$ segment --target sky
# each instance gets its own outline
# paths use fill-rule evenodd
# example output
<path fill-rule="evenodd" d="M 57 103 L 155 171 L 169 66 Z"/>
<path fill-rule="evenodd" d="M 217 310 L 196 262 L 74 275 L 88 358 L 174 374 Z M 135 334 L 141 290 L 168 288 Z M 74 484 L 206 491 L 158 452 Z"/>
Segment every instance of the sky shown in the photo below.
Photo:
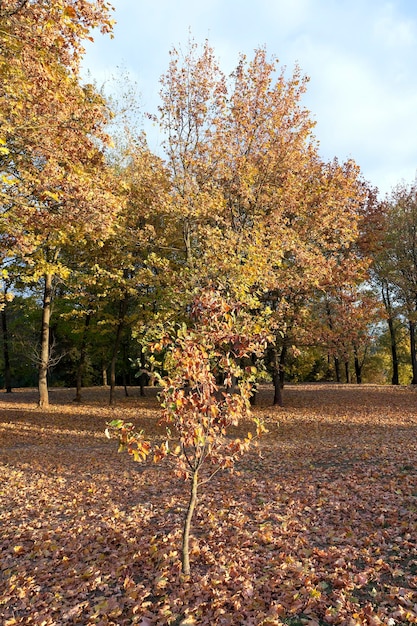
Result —
<path fill-rule="evenodd" d="M 251 59 L 256 48 L 263 47 L 291 72 L 296 64 L 309 79 L 307 91 L 302 101 L 316 123 L 314 133 L 320 144 L 320 153 L 323 159 L 355 160 L 367 181 L 379 189 L 381 198 L 400 182 L 412 183 L 417 174 L 417 0 L 113 0 L 115 25 L 113 39 L 96 33 L 93 44 L 88 43 L 83 67 L 100 86 L 105 82 L 109 91 L 114 90 L 112 77 L 127 74 L 136 87 L 142 113 L 155 113 L 159 102 L 160 78 L 168 69 L 170 51 L 173 47 L 186 49 L 190 35 L 198 44 L 207 40 L 213 48 L 222 70 L 228 74 L 236 67 L 241 52 Z M 150 124 L 144 127 L 152 150 L 157 151 L 160 140 L 156 130 Z"/>

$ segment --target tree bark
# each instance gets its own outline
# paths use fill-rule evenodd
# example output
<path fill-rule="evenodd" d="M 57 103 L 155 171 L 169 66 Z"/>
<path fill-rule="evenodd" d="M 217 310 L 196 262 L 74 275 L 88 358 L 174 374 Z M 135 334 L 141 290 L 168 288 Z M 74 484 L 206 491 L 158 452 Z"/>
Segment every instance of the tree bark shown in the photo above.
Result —
<path fill-rule="evenodd" d="M 282 390 L 281 383 L 280 369 L 279 365 L 280 361 L 278 354 L 278 349 L 276 344 L 271 344 L 268 349 L 268 361 L 271 373 L 272 379 L 272 383 L 274 386 L 274 398 L 272 402 L 273 406 L 283 406 Z"/>
<path fill-rule="evenodd" d="M 110 366 L 110 391 L 109 404 L 112 406 L 114 403 L 114 395 L 116 383 L 116 373 L 115 371 L 117 358 L 121 342 L 122 335 L 124 327 L 125 317 L 127 311 L 128 301 L 127 295 L 119 304 L 119 314 L 118 323 L 111 361 Z"/>
<path fill-rule="evenodd" d="M 85 319 L 82 340 L 80 350 L 80 356 L 78 365 L 77 369 L 76 388 L 76 395 L 74 401 L 81 402 L 81 393 L 83 378 L 84 370 L 85 368 L 86 352 L 88 331 L 91 318 L 91 314 L 89 312 Z"/>
<path fill-rule="evenodd" d="M 7 325 L 7 306 L 5 302 L 4 307 L 1 311 L 1 325 L 3 333 L 3 348 L 4 370 L 4 385 L 6 389 L 6 393 L 12 393 L 12 377 L 10 367 L 10 360 L 9 337 L 9 333 Z"/>
<path fill-rule="evenodd" d="M 334 364 L 336 380 L 337 383 L 340 383 L 341 381 L 340 365 L 339 358 L 336 356 L 333 357 L 334 361 Z M 326 300 L 326 312 L 330 331 L 333 331 L 333 325 L 332 314 L 330 304 L 328 300 Z"/>
<path fill-rule="evenodd" d="M 281 384 L 280 367 L 280 360 L 278 356 L 278 352 L 277 348 L 274 344 L 269 350 L 270 356 L 270 361 L 272 373 L 272 380 L 274 388 L 273 406 L 283 406 L 282 388 Z"/>
<path fill-rule="evenodd" d="M 285 371 L 286 359 L 288 351 L 288 347 L 285 343 L 284 344 L 281 351 L 279 362 L 279 366 L 280 374 L 279 372 L 280 384 L 282 390 L 284 388 L 285 378 Z"/>
<path fill-rule="evenodd" d="M 191 482 L 191 490 L 189 503 L 187 509 L 183 527 L 182 546 L 182 573 L 186 576 L 190 576 L 189 547 L 189 543 L 191 523 L 197 500 L 198 482 L 198 468 L 193 471 Z"/>
<path fill-rule="evenodd" d="M 11 378 L 10 358 L 9 341 L 8 328 L 7 324 L 7 320 L 6 303 L 1 311 L 3 342 L 4 371 L 5 381 L 5 385 L 6 393 L 12 393 Z"/>
<path fill-rule="evenodd" d="M 189 221 L 185 219 L 183 226 L 183 238 L 185 246 L 186 258 L 187 263 L 191 269 L 194 265 L 192 252 L 191 233 L 191 227 Z"/>
<path fill-rule="evenodd" d="M 107 365 L 105 361 L 104 355 L 103 354 L 101 366 L 102 374 L 102 384 L 105 388 L 106 387 L 108 386 L 107 371 Z"/>
<path fill-rule="evenodd" d="M 397 346 L 397 340 L 394 322 L 394 318 L 390 295 L 389 292 L 389 288 L 387 284 L 383 284 L 381 288 L 382 298 L 388 317 L 388 325 L 390 337 L 390 341 L 392 365 L 392 376 L 391 385 L 399 385 L 399 366 Z"/>
<path fill-rule="evenodd" d="M 350 384 L 350 379 L 349 362 L 347 361 L 346 360 L 344 364 L 345 368 L 345 374 L 346 384 Z"/>
<path fill-rule="evenodd" d="M 282 393 L 280 376 L 279 371 L 273 373 L 274 396 L 273 401 L 273 405 L 283 407 L 283 400 Z"/>
<path fill-rule="evenodd" d="M 412 379 L 411 384 L 416 386 L 417 382 L 417 367 L 416 346 L 415 327 L 416 323 L 410 320 L 409 319 L 409 324 L 410 346 L 411 357 L 412 373 Z"/>
<path fill-rule="evenodd" d="M 44 277 L 44 289 L 42 315 L 41 338 L 41 344 L 38 381 L 39 397 L 38 406 L 44 408 L 49 406 L 49 397 L 47 376 L 49 363 L 49 345 L 50 325 L 52 298 L 52 285 L 53 279 L 52 274 L 47 273 Z"/>
<path fill-rule="evenodd" d="M 138 381 L 140 389 L 140 396 L 143 397 L 145 396 L 145 392 L 146 376 L 145 371 L 142 371 L 138 377 Z M 143 350 L 143 348 L 141 345 L 140 350 L 140 356 L 141 370 L 145 370 L 146 366 L 145 357 Z"/>
<path fill-rule="evenodd" d="M 340 365 L 339 358 L 336 356 L 334 356 L 334 364 L 335 368 L 336 382 L 339 383 L 341 382 Z"/>
<path fill-rule="evenodd" d="M 390 336 L 391 353 L 392 363 L 392 379 L 391 381 L 392 385 L 399 385 L 399 364 L 397 348 L 397 342 L 394 324 L 392 317 L 388 317 L 388 324 Z"/>
<path fill-rule="evenodd" d="M 362 371 L 362 367 L 359 362 L 358 356 L 356 355 L 355 354 L 354 360 L 355 372 L 356 380 L 357 384 L 362 384 L 362 377 L 361 373 Z"/>

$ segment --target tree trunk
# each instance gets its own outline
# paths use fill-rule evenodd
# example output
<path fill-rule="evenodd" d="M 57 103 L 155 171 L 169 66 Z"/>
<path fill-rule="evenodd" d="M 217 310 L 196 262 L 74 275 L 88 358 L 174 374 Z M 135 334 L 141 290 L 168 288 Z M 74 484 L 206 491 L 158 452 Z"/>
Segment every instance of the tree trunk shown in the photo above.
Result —
<path fill-rule="evenodd" d="M 112 357 L 110 365 L 110 391 L 109 404 L 112 406 L 114 403 L 114 394 L 116 383 L 116 373 L 115 371 L 117 358 L 121 342 L 122 335 L 124 327 L 125 317 L 127 310 L 128 302 L 128 298 L 126 297 L 120 301 L 119 308 L 119 318 L 113 350 Z"/>
<path fill-rule="evenodd" d="M 332 315 L 330 303 L 327 299 L 326 301 L 326 309 L 327 319 L 330 331 L 333 331 L 334 326 L 333 325 Z M 341 382 L 341 378 L 340 365 L 339 359 L 336 355 L 333 357 L 334 361 L 334 366 L 335 370 L 336 382 L 339 383 Z"/>
<path fill-rule="evenodd" d="M 359 362 L 358 356 L 356 355 L 355 354 L 354 360 L 355 372 L 356 380 L 357 384 L 362 384 L 362 377 L 361 375 L 362 367 Z"/>
<path fill-rule="evenodd" d="M 279 366 L 280 374 L 279 374 L 281 390 L 282 389 L 284 388 L 285 378 L 285 371 L 286 359 L 288 351 L 287 345 L 284 342 L 284 344 L 281 351 L 279 362 Z"/>
<path fill-rule="evenodd" d="M 122 346 L 123 350 L 123 383 L 125 395 L 125 397 L 129 397 L 128 387 L 131 383 L 129 374 L 130 374 L 127 370 L 127 359 L 128 349 L 127 342 L 125 341 Z"/>
<path fill-rule="evenodd" d="M 85 366 L 86 352 L 88 331 L 91 318 L 91 314 L 89 312 L 86 317 L 84 326 L 82 340 L 80 350 L 80 356 L 78 365 L 77 369 L 76 390 L 76 396 L 74 401 L 81 402 L 81 393 L 83 377 Z"/>
<path fill-rule="evenodd" d="M 391 381 L 392 385 L 399 385 L 399 366 L 397 346 L 397 340 L 394 322 L 394 318 L 388 285 L 382 285 L 381 292 L 383 301 L 388 317 L 388 325 L 390 338 L 392 365 L 392 379 Z"/>
<path fill-rule="evenodd" d="M 52 295 L 52 285 L 53 279 L 52 274 L 45 274 L 44 279 L 44 290 L 42 314 L 41 339 L 41 345 L 38 382 L 39 396 L 38 406 L 43 408 L 49 406 L 49 398 L 47 377 L 49 361 L 49 342 L 50 326 Z"/>
<path fill-rule="evenodd" d="M 334 364 L 335 368 L 336 382 L 339 383 L 341 382 L 340 365 L 339 358 L 336 356 L 334 356 Z"/>
<path fill-rule="evenodd" d="M 191 484 L 191 489 L 190 498 L 183 527 L 182 548 L 182 573 L 186 576 L 190 576 L 189 547 L 189 543 L 191 523 L 197 500 L 198 482 L 198 469 L 195 469 L 192 475 Z"/>
<path fill-rule="evenodd" d="M 143 350 L 143 346 L 140 346 L 140 359 L 141 371 L 138 377 L 138 382 L 140 390 L 140 396 L 143 397 L 145 396 L 145 386 L 149 383 L 149 379 L 146 368 L 146 360 L 145 355 Z"/>
<path fill-rule="evenodd" d="M 399 363 L 397 349 L 397 342 L 394 324 L 392 317 L 388 317 L 388 324 L 390 336 L 391 351 L 392 365 L 392 376 L 391 385 L 399 385 Z"/>
<path fill-rule="evenodd" d="M 350 384 L 350 379 L 349 362 L 347 361 L 346 360 L 344 364 L 345 368 L 345 374 L 346 384 Z"/>
<path fill-rule="evenodd" d="M 415 326 L 415 322 L 409 320 L 409 324 L 410 346 L 411 355 L 412 375 L 412 379 L 411 384 L 416 386 L 417 382 L 417 364 L 416 349 Z"/>
<path fill-rule="evenodd" d="M 258 391 L 257 386 L 255 383 L 252 387 L 249 398 L 250 405 L 253 406 L 257 406 L 257 401 Z"/>
<path fill-rule="evenodd" d="M 102 384 L 105 388 L 106 387 L 108 386 L 107 371 L 107 366 L 103 355 L 102 362 Z"/>
<path fill-rule="evenodd" d="M 5 384 L 6 393 L 12 393 L 11 378 L 10 358 L 9 343 L 9 339 L 7 322 L 6 303 L 1 311 L 3 341 L 4 370 Z"/>
<path fill-rule="evenodd" d="M 281 386 L 281 382 L 280 378 L 279 371 L 273 373 L 274 396 L 273 403 L 274 406 L 278 406 L 283 407 L 283 400 Z"/>
<path fill-rule="evenodd" d="M 269 349 L 271 370 L 272 370 L 272 380 L 274 388 L 273 406 L 283 406 L 283 402 L 281 382 L 280 369 L 280 360 L 278 356 L 278 351 L 275 345 Z"/>
<path fill-rule="evenodd" d="M 187 263 L 191 269 L 194 265 L 192 252 L 191 235 L 191 227 L 189 221 L 185 219 L 183 226 L 183 238 L 185 246 L 186 258 Z"/>

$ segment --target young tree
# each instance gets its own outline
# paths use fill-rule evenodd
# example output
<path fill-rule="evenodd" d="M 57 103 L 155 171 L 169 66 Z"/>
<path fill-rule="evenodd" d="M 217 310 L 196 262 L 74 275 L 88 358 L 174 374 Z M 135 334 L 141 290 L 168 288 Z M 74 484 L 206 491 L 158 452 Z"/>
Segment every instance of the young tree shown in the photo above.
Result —
<path fill-rule="evenodd" d="M 189 542 L 191 523 L 197 500 L 199 488 L 221 469 L 232 469 L 237 458 L 248 449 L 256 437 L 249 431 L 245 439 L 234 438 L 228 431 L 243 419 L 250 417 L 250 395 L 256 372 L 254 367 L 242 368 L 240 362 L 241 358 L 264 351 L 266 335 L 255 328 L 252 320 L 239 303 L 230 302 L 213 289 L 206 289 L 195 298 L 190 308 L 190 324 L 181 326 L 176 332 L 161 338 L 160 342 L 152 347 L 156 353 L 163 348 L 165 356 L 163 365 L 169 375 L 160 378 L 162 389 L 160 396 L 162 411 L 161 423 L 166 424 L 166 436 L 161 444 L 153 447 L 142 432 L 136 433 L 133 425 L 119 420 L 111 422 L 109 426 L 118 433 L 122 450 L 126 448 L 136 461 L 144 461 L 150 454 L 155 462 L 167 457 L 175 462 L 175 472 L 189 482 L 189 500 L 184 519 L 182 535 L 182 572 L 188 577 L 190 573 Z M 256 436 L 260 435 L 264 428 L 258 420 L 254 420 L 256 424 Z M 223 382 L 220 387 L 217 382 L 220 376 Z"/>

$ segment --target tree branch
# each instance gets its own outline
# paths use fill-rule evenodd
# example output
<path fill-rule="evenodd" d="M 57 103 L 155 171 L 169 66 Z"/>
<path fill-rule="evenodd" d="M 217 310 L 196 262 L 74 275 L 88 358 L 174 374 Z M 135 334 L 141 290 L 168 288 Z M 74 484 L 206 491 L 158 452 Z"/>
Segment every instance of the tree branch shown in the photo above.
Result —
<path fill-rule="evenodd" d="M 28 0 L 18 0 L 16 7 L 8 10 L 2 9 L 4 3 L 3 0 L 0 0 L 0 17 L 9 17 L 14 15 L 23 9 L 28 2 Z"/>

